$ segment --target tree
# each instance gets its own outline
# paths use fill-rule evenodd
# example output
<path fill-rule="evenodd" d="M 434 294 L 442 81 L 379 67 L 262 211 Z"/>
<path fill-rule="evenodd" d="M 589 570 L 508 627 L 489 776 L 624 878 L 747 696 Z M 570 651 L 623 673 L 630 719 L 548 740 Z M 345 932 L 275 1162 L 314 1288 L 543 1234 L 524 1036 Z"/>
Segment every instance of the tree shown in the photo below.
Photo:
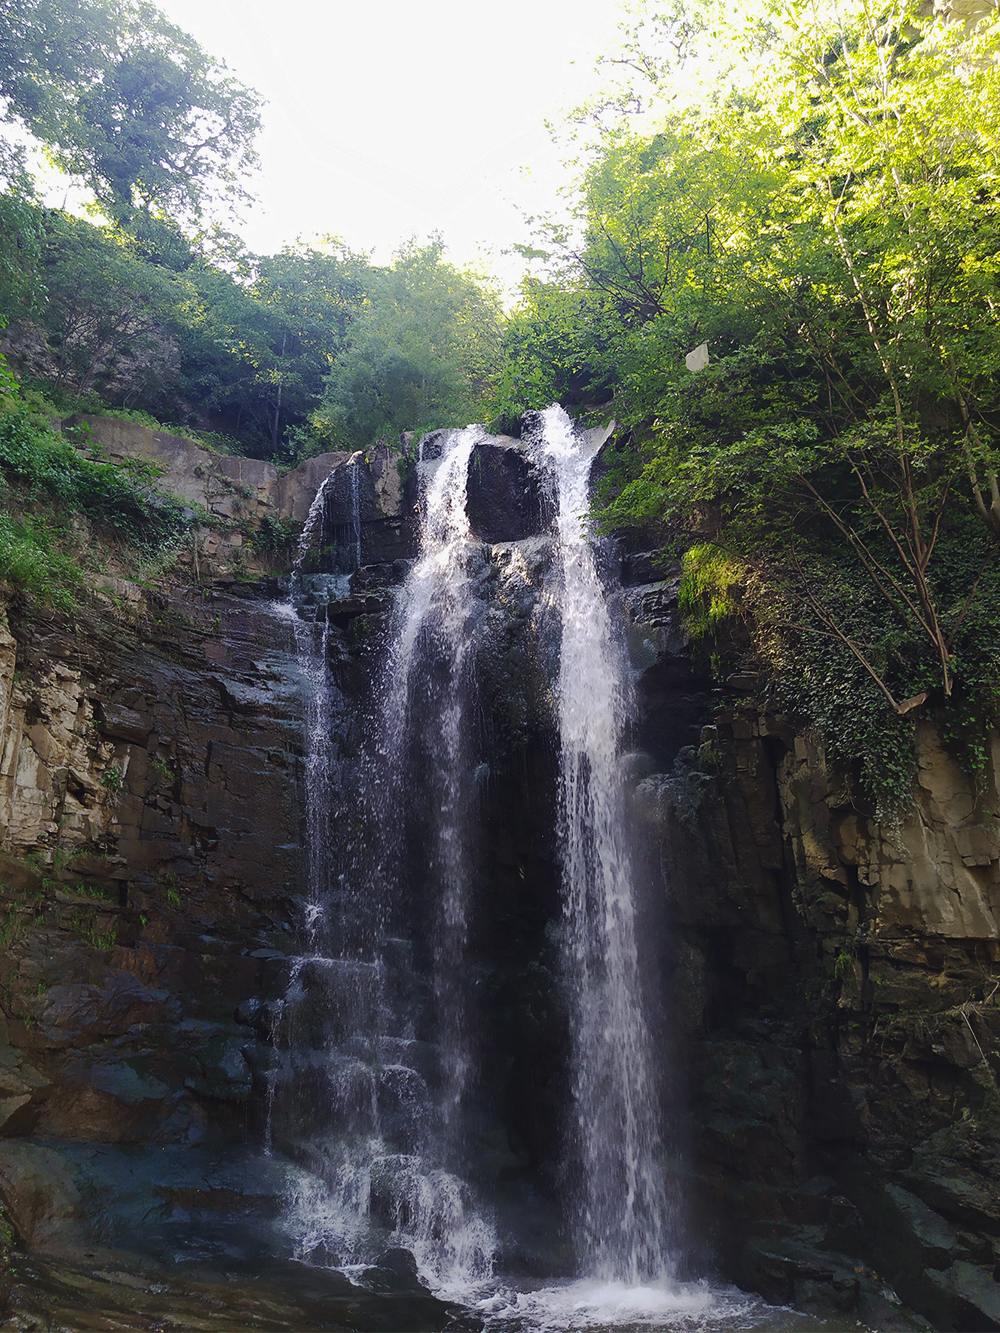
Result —
<path fill-rule="evenodd" d="M 40 315 L 53 358 L 55 383 L 79 396 L 96 391 L 122 406 L 157 406 L 178 380 L 178 354 L 171 327 L 175 322 L 179 293 L 171 274 L 134 257 L 127 238 L 111 229 L 102 229 L 55 210 L 47 216 L 39 276 L 47 294 Z"/>
<path fill-rule="evenodd" d="M 337 238 L 327 238 L 327 250 L 301 245 L 285 248 L 279 254 L 259 260 L 252 292 L 273 322 L 274 330 L 268 351 L 259 358 L 256 369 L 259 380 L 272 386 L 267 407 L 272 451 L 276 452 L 284 426 L 290 421 L 302 421 L 318 401 L 331 366 L 345 348 L 351 326 L 364 305 L 373 274 L 365 257 L 353 254 Z"/>
<path fill-rule="evenodd" d="M 257 162 L 252 143 L 260 125 L 260 99 L 151 5 L 141 0 L 2 0 L 0 7 L 0 94 L 8 120 L 16 120 L 46 145 L 57 167 L 86 181 L 108 217 L 126 226 L 142 215 L 168 214 L 198 224 L 209 206 L 220 199 L 236 205 L 248 197 L 243 183 Z"/>
<path fill-rule="evenodd" d="M 333 364 L 326 383 L 323 400 L 310 419 L 314 430 L 327 447 L 360 448 L 403 432 L 472 420 L 483 407 L 486 391 L 497 368 L 501 325 L 498 299 L 473 278 L 445 262 L 439 239 L 422 246 L 411 244 L 402 248 L 391 268 L 373 272 L 369 295 L 350 327 L 346 348 Z"/>
<path fill-rule="evenodd" d="M 881 8 L 858 0 L 837 12 L 795 0 L 760 13 L 740 40 L 762 55 L 754 90 L 726 80 L 693 108 L 612 119 L 609 109 L 639 104 L 619 89 L 601 102 L 573 216 L 547 232 L 549 309 L 572 300 L 578 321 L 555 349 L 579 374 L 614 385 L 613 412 L 630 436 L 626 471 L 602 516 L 608 526 L 666 519 L 699 538 L 689 562 L 689 611 L 707 625 L 722 607 L 751 610 L 756 646 L 782 699 L 858 748 L 873 788 L 889 772 L 898 795 L 905 786 L 897 722 L 919 705 L 944 709 L 946 731 L 1000 704 L 1000 490 L 997 479 L 1000 456 L 1000 212 L 995 184 L 1000 166 L 1000 20 L 993 12 L 971 29 L 922 15 L 903 3 Z M 523 384 L 553 365 L 552 325 L 542 334 L 534 297 L 514 316 L 523 336 L 516 350 Z M 666 87 L 670 55 L 641 60 L 635 30 L 629 67 L 646 90 Z M 707 342 L 710 363 L 696 374 L 686 369 L 685 354 Z"/>
<path fill-rule="evenodd" d="M 272 257 L 236 255 L 235 275 L 207 262 L 196 263 L 183 275 L 186 293 L 179 335 L 183 397 L 213 413 L 228 432 L 238 435 L 249 451 L 272 457 L 279 452 L 288 429 L 300 428 L 319 400 L 331 365 L 342 348 L 353 317 L 363 301 L 370 273 L 367 261 L 332 240 L 323 248 L 295 245 Z"/>
<path fill-rule="evenodd" d="M 0 268 L 0 329 L 13 317 L 31 307 L 39 297 L 37 271 L 42 231 L 40 210 L 35 206 L 33 185 L 25 167 L 24 151 L 0 142 Z"/>

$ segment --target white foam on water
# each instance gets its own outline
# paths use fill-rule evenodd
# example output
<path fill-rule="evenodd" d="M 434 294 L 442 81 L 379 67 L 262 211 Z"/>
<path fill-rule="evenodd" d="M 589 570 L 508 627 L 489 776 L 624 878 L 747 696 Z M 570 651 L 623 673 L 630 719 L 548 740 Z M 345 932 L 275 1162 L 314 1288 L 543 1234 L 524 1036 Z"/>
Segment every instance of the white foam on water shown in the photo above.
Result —
<path fill-rule="evenodd" d="M 473 1302 L 473 1307 L 485 1318 L 484 1333 L 597 1333 L 604 1330 L 674 1333 L 738 1333 L 753 1330 L 776 1331 L 823 1327 L 822 1323 L 770 1305 L 735 1288 L 723 1288 L 704 1282 L 660 1282 L 637 1285 L 589 1278 L 526 1290 L 502 1289 Z"/>
<path fill-rule="evenodd" d="M 366 1141 L 342 1146 L 328 1161 L 323 1178 L 306 1171 L 292 1169 L 286 1193 L 284 1222 L 294 1242 L 296 1258 L 315 1261 L 318 1252 L 335 1257 L 334 1266 L 346 1272 L 353 1263 L 374 1262 L 378 1249 L 395 1245 L 412 1251 L 421 1276 L 441 1298 L 469 1301 L 491 1276 L 496 1239 L 492 1228 L 476 1207 L 466 1183 L 443 1169 L 429 1169 L 419 1157 L 392 1153 L 377 1135 Z M 392 1214 L 391 1230 L 384 1230 L 388 1217 L 374 1224 L 370 1215 L 373 1189 L 383 1194 L 382 1212 L 388 1207 Z"/>

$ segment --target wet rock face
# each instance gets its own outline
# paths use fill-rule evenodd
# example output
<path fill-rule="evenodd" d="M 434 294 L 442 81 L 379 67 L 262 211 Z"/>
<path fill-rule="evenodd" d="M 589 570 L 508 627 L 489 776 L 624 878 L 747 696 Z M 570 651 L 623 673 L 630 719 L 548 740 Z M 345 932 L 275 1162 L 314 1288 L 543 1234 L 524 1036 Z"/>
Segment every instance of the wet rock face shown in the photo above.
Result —
<path fill-rule="evenodd" d="M 288 628 L 261 606 L 217 592 L 142 598 L 136 618 L 118 621 L 81 609 L 72 624 L 59 614 L 9 609 L 9 628 L 0 637 L 0 722 L 2 726 L 0 912 L 0 1134 L 107 1143 L 171 1142 L 242 1129 L 251 1088 L 254 1036 L 233 1017 L 239 1002 L 266 992 L 281 956 L 299 873 L 298 781 L 301 741 L 295 668 Z"/>
<path fill-rule="evenodd" d="M 524 452 L 511 441 L 500 438 L 477 445 L 473 451 L 468 481 L 467 513 L 475 536 L 488 543 L 516 541 L 539 534 L 548 528 L 549 515 L 538 473 Z"/>
<path fill-rule="evenodd" d="M 418 555 L 420 476 L 440 459 L 443 440 L 450 432 L 434 430 L 421 439 L 418 459 L 405 461 L 394 451 L 381 446 L 342 459 L 325 481 L 321 530 L 315 541 L 317 567 L 327 572 L 348 574 L 363 568 L 411 559 Z M 542 480 L 521 444 L 507 436 L 485 436 L 473 450 L 468 478 L 467 513 L 474 536 L 488 544 L 516 542 L 546 532 L 551 515 Z"/>
<path fill-rule="evenodd" d="M 349 574 L 363 567 L 413 558 L 419 542 L 419 526 L 414 510 L 416 498 L 415 478 L 406 476 L 401 455 L 384 446 L 374 446 L 365 452 L 347 456 L 331 470 L 322 485 L 323 514 L 314 544 L 315 552 L 311 562 L 324 571 Z"/>
<path fill-rule="evenodd" d="M 992 775 L 978 788 L 947 753 L 932 726 L 918 730 L 918 777 L 914 805 L 895 826 L 881 825 L 851 798 L 850 776 L 827 764 L 820 738 L 752 708 L 719 710 L 708 682 L 692 674 L 676 608 L 676 579 L 640 552 L 623 560 L 622 618 L 637 679 L 636 745 L 630 780 L 634 812 L 662 879 L 670 920 L 663 966 L 676 1043 L 663 1057 L 683 1064 L 690 1103 L 688 1140 L 697 1182 L 690 1192 L 691 1226 L 730 1277 L 772 1299 L 831 1316 L 850 1314 L 878 1327 L 908 1326 L 879 1288 L 887 1280 L 902 1300 L 941 1329 L 1000 1328 L 1000 1105 L 996 1081 L 1000 1073 L 1000 848 L 996 838 L 1000 749 L 991 736 Z"/>

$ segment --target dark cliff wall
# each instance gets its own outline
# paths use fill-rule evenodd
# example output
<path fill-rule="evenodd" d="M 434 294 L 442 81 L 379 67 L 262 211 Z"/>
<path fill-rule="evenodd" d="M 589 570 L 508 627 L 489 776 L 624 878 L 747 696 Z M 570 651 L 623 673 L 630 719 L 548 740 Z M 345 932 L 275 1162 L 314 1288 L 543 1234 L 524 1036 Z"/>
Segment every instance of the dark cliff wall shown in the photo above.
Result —
<path fill-rule="evenodd" d="M 726 706 L 692 667 L 676 609 L 676 581 L 642 553 L 623 560 L 622 615 L 637 682 L 632 798 L 653 897 L 667 920 L 655 952 L 665 992 L 664 1062 L 683 1067 L 672 1091 L 687 1127 L 690 1222 L 702 1262 L 776 1300 L 859 1315 L 884 1328 L 896 1317 L 881 1280 L 943 1330 L 1000 1327 L 1000 1098 L 995 1081 L 1000 1068 L 1000 742 L 993 738 L 989 776 L 976 785 L 943 749 L 932 725 L 920 729 L 917 799 L 897 824 L 879 821 L 854 798 L 851 776 L 828 765 L 819 738 L 753 708 Z M 11 603 L 0 643 L 0 1191 L 24 1240 L 66 1251 L 68 1230 L 51 1218 L 84 1210 L 62 1165 L 37 1139 L 105 1145 L 239 1142 L 265 1103 L 269 1007 L 243 1003 L 282 995 L 302 864 L 302 698 L 291 624 L 231 584 L 158 593 L 107 580 L 103 604 L 69 617 Z M 496 1139 L 494 1184 L 528 1233 L 531 1211 L 551 1230 L 565 1087 L 565 1020 L 552 953 L 559 908 L 552 807 L 558 746 L 545 698 L 555 652 L 536 620 L 545 507 L 522 459 L 498 443 L 483 454 L 470 486 L 470 510 L 484 547 L 477 667 L 483 774 L 470 963 L 482 1001 L 483 1119 Z M 333 524 L 360 524 L 363 564 L 350 598 L 306 612 L 327 619 L 345 781 L 351 775 L 403 556 L 413 554 L 412 488 L 380 455 L 366 471 L 356 516 L 345 458 Z M 520 1261 L 559 1265 L 558 1246 L 539 1236 Z"/>
<path fill-rule="evenodd" d="M 3 1063 L 0 1133 L 104 1142 L 175 1141 L 242 1125 L 251 1086 L 252 1040 L 233 1018 L 238 1003 L 267 989 L 276 944 L 286 937 L 299 870 L 298 784 L 301 741 L 295 665 L 287 630 L 263 609 L 218 591 L 155 596 L 137 591 L 135 604 L 121 617 L 82 611 L 73 617 L 10 606 L 1 651 L 3 756 L 0 802 L 4 831 L 0 884 L 4 946 L 0 959 L 0 1053 Z"/>
<path fill-rule="evenodd" d="M 1000 1107 L 996 1079 L 1000 1066 L 1000 985 L 997 739 L 988 780 L 976 784 L 943 749 L 933 725 L 918 728 L 919 775 L 914 804 L 896 823 L 878 822 L 852 795 L 851 775 L 828 766 L 819 737 L 796 732 L 787 720 L 739 708 L 719 712 L 668 778 L 649 778 L 636 792 L 651 837 L 657 843 L 675 926 L 674 1013 L 686 1055 L 696 1218 L 728 1275 L 774 1299 L 826 1311 L 854 1311 L 884 1327 L 892 1308 L 880 1307 L 877 1274 L 939 1330 L 1000 1327 Z"/>

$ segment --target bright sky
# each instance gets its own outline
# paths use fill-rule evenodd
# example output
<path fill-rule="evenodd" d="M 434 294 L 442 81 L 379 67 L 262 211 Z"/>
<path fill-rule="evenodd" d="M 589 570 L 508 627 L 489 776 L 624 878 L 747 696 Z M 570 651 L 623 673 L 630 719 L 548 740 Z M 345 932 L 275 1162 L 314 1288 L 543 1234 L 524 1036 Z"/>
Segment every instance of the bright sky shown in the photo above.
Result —
<path fill-rule="evenodd" d="M 332 232 L 386 262 L 400 240 L 440 229 L 454 261 L 465 263 L 528 238 L 517 207 L 533 212 L 553 204 L 561 160 L 542 122 L 579 101 L 598 85 L 592 66 L 597 55 L 611 45 L 619 16 L 615 0 L 381 0 L 374 4 L 325 3 L 316 0 L 156 0 L 165 13 L 267 99 L 264 130 L 259 143 L 263 167 L 257 187 L 261 202 L 239 229 L 253 250 L 270 253 L 296 238 Z M 495 265 L 510 277 L 510 260 Z"/>

